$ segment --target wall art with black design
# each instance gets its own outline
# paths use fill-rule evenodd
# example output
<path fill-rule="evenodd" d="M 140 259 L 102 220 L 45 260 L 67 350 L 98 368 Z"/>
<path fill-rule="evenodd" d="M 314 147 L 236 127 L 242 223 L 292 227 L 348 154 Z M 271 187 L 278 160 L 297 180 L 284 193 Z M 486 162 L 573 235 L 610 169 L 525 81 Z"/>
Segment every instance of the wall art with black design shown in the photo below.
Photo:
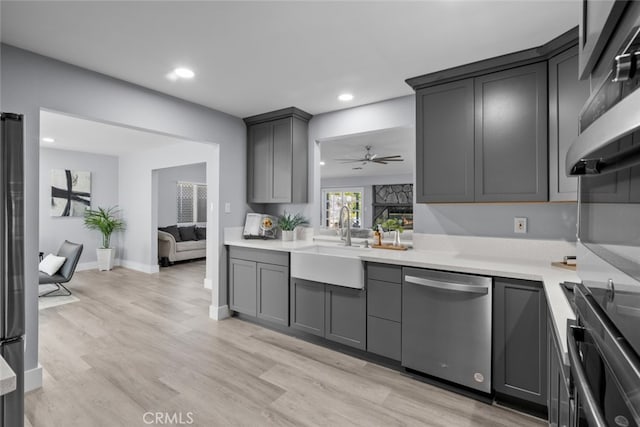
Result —
<path fill-rule="evenodd" d="M 51 172 L 51 216 L 61 217 L 82 217 L 86 208 L 90 207 L 91 197 L 91 172 L 59 169 L 53 169 Z"/>

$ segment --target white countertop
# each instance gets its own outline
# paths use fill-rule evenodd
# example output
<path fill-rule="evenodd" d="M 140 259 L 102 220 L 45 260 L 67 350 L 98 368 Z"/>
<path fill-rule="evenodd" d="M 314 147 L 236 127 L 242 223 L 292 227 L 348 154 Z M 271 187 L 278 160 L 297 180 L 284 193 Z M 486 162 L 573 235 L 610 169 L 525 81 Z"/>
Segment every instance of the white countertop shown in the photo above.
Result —
<path fill-rule="evenodd" d="M 548 305 L 553 321 L 553 325 L 561 342 L 562 350 L 566 355 L 566 320 L 576 318 L 560 286 L 560 282 L 569 281 L 576 282 L 580 279 L 575 271 L 552 266 L 551 261 L 561 261 L 563 255 L 575 255 L 575 244 L 566 242 L 457 236 L 414 235 L 414 249 L 403 251 L 376 249 L 365 250 L 359 257 L 364 261 L 459 272 L 480 275 L 539 281 L 543 284 Z M 324 238 L 316 241 L 304 240 L 285 242 L 278 240 L 244 240 L 240 236 L 225 236 L 225 245 L 237 246 L 290 252 L 317 244 L 335 245 L 337 241 L 328 241 Z"/>
<path fill-rule="evenodd" d="M 16 375 L 14 372 L 4 359 L 0 355 L 0 396 L 7 394 L 15 390 L 17 386 L 17 380 Z"/>

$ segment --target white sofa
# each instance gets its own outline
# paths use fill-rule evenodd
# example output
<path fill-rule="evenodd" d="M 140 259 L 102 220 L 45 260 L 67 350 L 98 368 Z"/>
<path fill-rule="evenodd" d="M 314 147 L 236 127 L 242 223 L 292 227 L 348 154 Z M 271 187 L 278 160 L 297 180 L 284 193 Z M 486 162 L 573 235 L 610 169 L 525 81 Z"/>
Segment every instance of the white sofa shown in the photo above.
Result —
<path fill-rule="evenodd" d="M 206 240 L 193 240 L 177 242 L 172 234 L 159 230 L 158 231 L 158 256 L 161 260 L 164 256 L 171 262 L 173 262 L 206 257 Z"/>

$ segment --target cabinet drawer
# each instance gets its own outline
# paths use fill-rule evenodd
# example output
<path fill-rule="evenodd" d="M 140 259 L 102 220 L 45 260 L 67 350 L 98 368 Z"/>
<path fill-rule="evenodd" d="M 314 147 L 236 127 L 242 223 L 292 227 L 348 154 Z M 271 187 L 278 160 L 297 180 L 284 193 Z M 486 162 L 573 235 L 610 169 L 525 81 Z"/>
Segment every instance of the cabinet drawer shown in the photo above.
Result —
<path fill-rule="evenodd" d="M 402 303 L 401 294 L 401 284 L 397 283 L 392 283 L 369 279 L 367 283 L 368 288 L 367 311 L 368 315 L 377 317 L 397 322 L 401 322 L 401 307 Z"/>
<path fill-rule="evenodd" d="M 367 274 L 369 279 L 373 279 L 383 281 L 395 283 L 401 283 L 402 279 L 402 274 L 400 266 L 380 264 L 374 263 L 369 263 L 367 267 Z"/>
<path fill-rule="evenodd" d="M 367 351 L 376 354 L 396 360 L 401 360 L 401 325 L 400 323 L 378 318 L 373 316 L 368 316 L 367 325 Z"/>
<path fill-rule="evenodd" d="M 289 266 L 289 253 L 287 252 L 275 251 L 233 246 L 229 246 L 229 258 L 239 259 L 283 266 Z"/>

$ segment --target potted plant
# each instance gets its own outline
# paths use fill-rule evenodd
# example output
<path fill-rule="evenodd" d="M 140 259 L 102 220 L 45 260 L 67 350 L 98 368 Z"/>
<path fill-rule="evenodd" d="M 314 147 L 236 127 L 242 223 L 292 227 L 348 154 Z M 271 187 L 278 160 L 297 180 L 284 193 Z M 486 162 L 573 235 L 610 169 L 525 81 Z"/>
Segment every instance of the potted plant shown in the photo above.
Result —
<path fill-rule="evenodd" d="M 108 208 L 103 208 L 99 207 L 95 210 L 87 208 L 84 214 L 84 224 L 87 229 L 99 231 L 102 235 L 102 243 L 101 247 L 96 249 L 97 254 L 98 270 L 103 271 L 112 270 L 115 257 L 115 249 L 110 247 L 110 239 L 113 232 L 125 229 L 125 225 L 123 220 L 119 218 L 120 210 L 115 206 Z"/>
<path fill-rule="evenodd" d="M 383 228 L 388 231 L 395 231 L 393 245 L 396 246 L 401 246 L 400 239 L 400 235 L 404 230 L 403 225 L 401 220 L 394 218 L 389 218 L 381 224 Z"/>
<path fill-rule="evenodd" d="M 305 217 L 298 213 L 293 216 L 289 214 L 285 211 L 278 219 L 278 226 L 281 231 L 281 237 L 283 241 L 290 241 L 295 240 L 295 235 L 294 231 L 297 226 L 302 225 L 308 224 L 308 221 Z"/>

